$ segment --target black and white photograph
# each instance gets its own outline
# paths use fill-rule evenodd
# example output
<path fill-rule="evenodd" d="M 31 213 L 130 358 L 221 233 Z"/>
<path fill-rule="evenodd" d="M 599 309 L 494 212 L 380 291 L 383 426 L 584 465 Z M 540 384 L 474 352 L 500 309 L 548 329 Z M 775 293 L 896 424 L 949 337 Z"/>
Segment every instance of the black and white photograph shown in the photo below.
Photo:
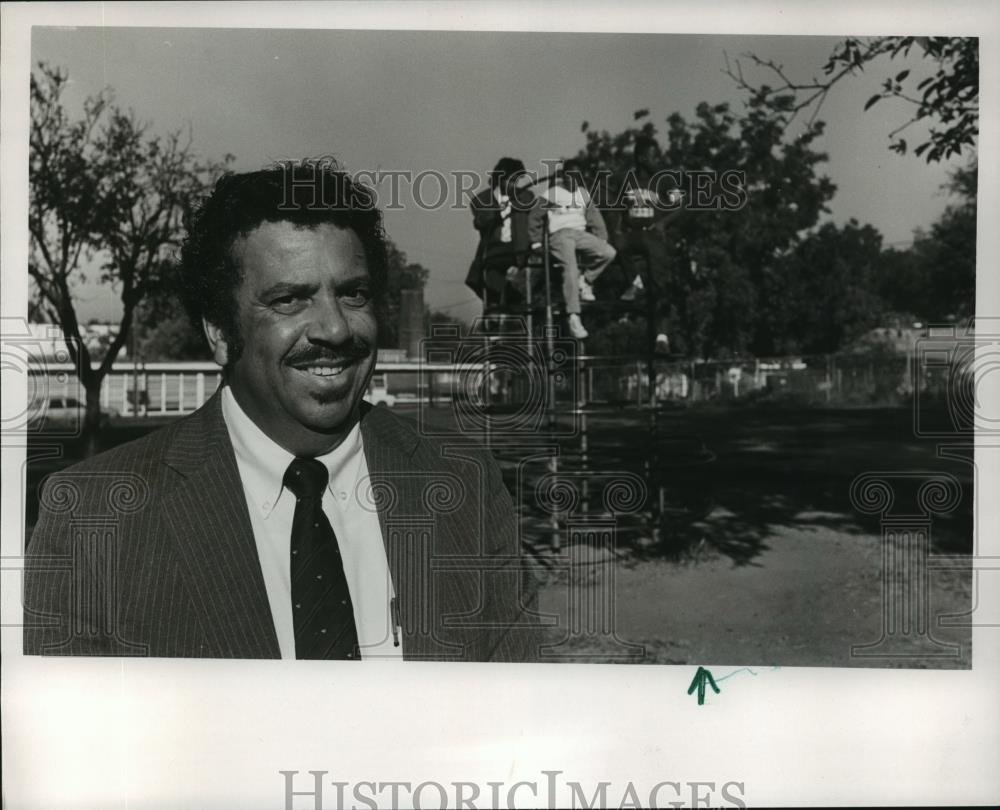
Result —
<path fill-rule="evenodd" d="M 118 7 L 27 3 L 15 21 L 26 37 L 4 55 L 3 426 L 4 659 L 17 659 L 3 736 L 17 739 L 36 705 L 74 728 L 98 728 L 113 711 L 105 765 L 78 769 L 82 793 L 37 782 L 45 763 L 29 758 L 13 767 L 10 807 L 724 806 L 997 801 L 1000 785 L 975 764 L 997 750 L 998 696 L 956 696 L 962 674 L 979 686 L 997 662 L 996 545 L 990 511 L 996 476 L 996 279 L 996 101 L 980 110 L 981 56 L 995 94 L 996 13 L 965 3 L 952 23 L 920 3 L 915 18 L 851 7 L 850 24 L 781 26 L 784 6 L 756 4 L 769 20 L 734 29 L 723 18 L 640 3 L 609 9 L 556 3 L 518 22 L 521 4 L 393 4 L 129 4 Z M 674 752 L 697 717 L 783 740 L 840 718 L 827 686 L 863 718 L 862 700 L 886 701 L 876 734 L 891 738 L 898 710 L 927 735 L 927 695 L 946 692 L 981 709 L 964 769 L 981 775 L 952 794 L 916 786 L 948 773 L 876 779 L 872 793 L 827 785 L 810 759 L 795 772 L 814 789 L 784 787 L 766 746 L 743 760 L 733 741 L 704 777 L 693 754 L 653 759 L 657 725 Z M 196 752 L 242 739 L 230 713 L 264 744 L 244 785 L 212 787 Z M 639 725 L 635 758 L 628 743 L 574 759 L 581 737 L 605 731 Z M 780 689 L 812 706 L 816 717 L 771 730 Z M 839 757 L 864 764 L 862 747 L 844 716 Z M 415 754 L 421 719 L 437 717 L 436 744 Z M 82 739 L 60 743 L 64 756 L 98 756 Z M 181 760 L 174 778 L 143 749 Z M 379 732 L 407 729 L 377 757 Z M 725 714 L 726 698 L 742 691 L 739 720 Z M 93 682 L 93 707 L 70 700 Z M 335 734 L 340 722 L 359 735 L 355 746 Z M 102 766 L 116 772 L 114 787 L 97 785 Z M 764 768 L 759 782 L 732 763 Z M 973 722 L 956 706 L 947 722 Z"/>

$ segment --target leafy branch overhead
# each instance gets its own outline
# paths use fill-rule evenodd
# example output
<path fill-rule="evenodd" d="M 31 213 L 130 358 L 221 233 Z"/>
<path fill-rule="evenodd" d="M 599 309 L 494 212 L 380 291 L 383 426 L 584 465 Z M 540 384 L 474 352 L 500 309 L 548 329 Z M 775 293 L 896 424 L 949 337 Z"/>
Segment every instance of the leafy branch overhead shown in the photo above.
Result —
<path fill-rule="evenodd" d="M 823 67 L 824 78 L 801 81 L 788 76 L 783 65 L 751 53 L 743 55 L 754 67 L 764 69 L 778 80 L 778 85 L 754 84 L 748 79 L 739 60 L 726 59 L 725 72 L 754 99 L 786 115 L 788 124 L 801 112 L 809 112 L 808 124 L 813 125 L 831 89 L 848 76 L 856 76 L 878 60 L 885 62 L 907 57 L 913 52 L 932 63 L 933 73 L 917 81 L 910 68 L 889 74 L 883 81 L 880 91 L 867 99 L 863 106 L 866 111 L 885 99 L 901 100 L 909 107 L 911 115 L 889 133 L 890 149 L 900 154 L 907 154 L 910 145 L 900 134 L 917 122 L 927 122 L 929 129 L 912 151 L 932 163 L 975 150 L 979 129 L 979 44 L 977 38 L 909 37 L 846 38 L 838 44 Z"/>

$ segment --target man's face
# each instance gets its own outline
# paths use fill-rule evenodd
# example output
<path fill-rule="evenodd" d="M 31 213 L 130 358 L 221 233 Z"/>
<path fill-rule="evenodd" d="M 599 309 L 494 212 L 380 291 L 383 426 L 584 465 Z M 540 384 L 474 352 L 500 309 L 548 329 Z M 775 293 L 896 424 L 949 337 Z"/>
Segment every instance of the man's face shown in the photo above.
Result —
<path fill-rule="evenodd" d="M 336 446 L 357 421 L 360 403 L 373 370 L 376 357 L 377 326 L 371 284 L 363 247 L 355 231 L 328 224 L 305 228 L 287 222 L 265 223 L 233 244 L 232 254 L 243 275 L 236 294 L 238 324 L 243 341 L 243 352 L 230 370 L 229 384 L 240 406 L 269 437 L 296 455 L 320 455 Z"/>

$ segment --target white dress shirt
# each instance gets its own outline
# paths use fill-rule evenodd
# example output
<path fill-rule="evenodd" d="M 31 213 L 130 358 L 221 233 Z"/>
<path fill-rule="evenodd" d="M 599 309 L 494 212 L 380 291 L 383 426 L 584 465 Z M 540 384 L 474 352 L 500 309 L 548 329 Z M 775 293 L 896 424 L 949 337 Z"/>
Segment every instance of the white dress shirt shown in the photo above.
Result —
<path fill-rule="evenodd" d="M 362 659 L 402 657 L 401 635 L 392 623 L 393 588 L 377 511 L 368 503 L 363 505 L 369 473 L 359 424 L 334 451 L 317 458 L 329 471 L 329 482 L 321 505 L 337 537 L 353 607 Z M 283 477 L 294 456 L 269 438 L 241 409 L 228 385 L 222 390 L 222 413 L 233 445 L 247 503 L 261 567 L 282 658 L 295 659 L 295 649 L 290 580 L 290 536 L 296 502 L 295 496 L 282 486 Z"/>
<path fill-rule="evenodd" d="M 502 193 L 497 189 L 493 190 L 494 197 L 501 209 L 500 213 L 502 222 L 501 235 L 501 242 L 508 243 L 512 242 L 512 231 L 511 216 L 512 206 L 508 196 Z"/>

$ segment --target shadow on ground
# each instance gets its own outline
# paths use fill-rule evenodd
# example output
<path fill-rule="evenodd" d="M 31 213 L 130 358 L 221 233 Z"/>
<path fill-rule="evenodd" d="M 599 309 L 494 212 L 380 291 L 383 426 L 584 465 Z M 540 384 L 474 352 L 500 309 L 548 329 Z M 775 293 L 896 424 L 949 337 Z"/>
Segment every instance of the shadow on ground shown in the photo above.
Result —
<path fill-rule="evenodd" d="M 860 512 L 851 501 L 851 484 L 864 473 L 883 473 L 891 479 L 896 496 L 893 513 L 921 511 L 915 494 L 920 483 L 941 472 L 956 478 L 961 490 L 961 502 L 948 515 L 935 515 L 932 526 L 933 550 L 940 553 L 969 553 L 972 547 L 973 481 L 971 461 L 939 457 L 936 443 L 913 436 L 911 412 L 901 409 L 779 411 L 769 408 L 695 408 L 665 412 L 653 435 L 644 417 L 618 412 L 589 417 L 585 455 L 580 435 L 560 442 L 559 471 L 566 476 L 614 481 L 614 473 L 640 477 L 648 483 L 647 496 L 637 514 L 613 514 L 602 508 L 601 492 L 591 489 L 590 509 L 556 515 L 561 526 L 599 524 L 610 518 L 616 522 L 616 547 L 637 560 L 686 560 L 698 549 L 728 558 L 736 565 L 755 565 L 771 533 L 780 528 L 825 531 L 847 534 L 881 533 L 880 516 Z M 526 540 L 540 550 L 552 544 L 552 511 L 545 508 L 533 490 L 547 470 L 544 460 L 522 465 L 519 501 Z M 517 490 L 517 457 L 499 453 L 509 488 Z"/>

